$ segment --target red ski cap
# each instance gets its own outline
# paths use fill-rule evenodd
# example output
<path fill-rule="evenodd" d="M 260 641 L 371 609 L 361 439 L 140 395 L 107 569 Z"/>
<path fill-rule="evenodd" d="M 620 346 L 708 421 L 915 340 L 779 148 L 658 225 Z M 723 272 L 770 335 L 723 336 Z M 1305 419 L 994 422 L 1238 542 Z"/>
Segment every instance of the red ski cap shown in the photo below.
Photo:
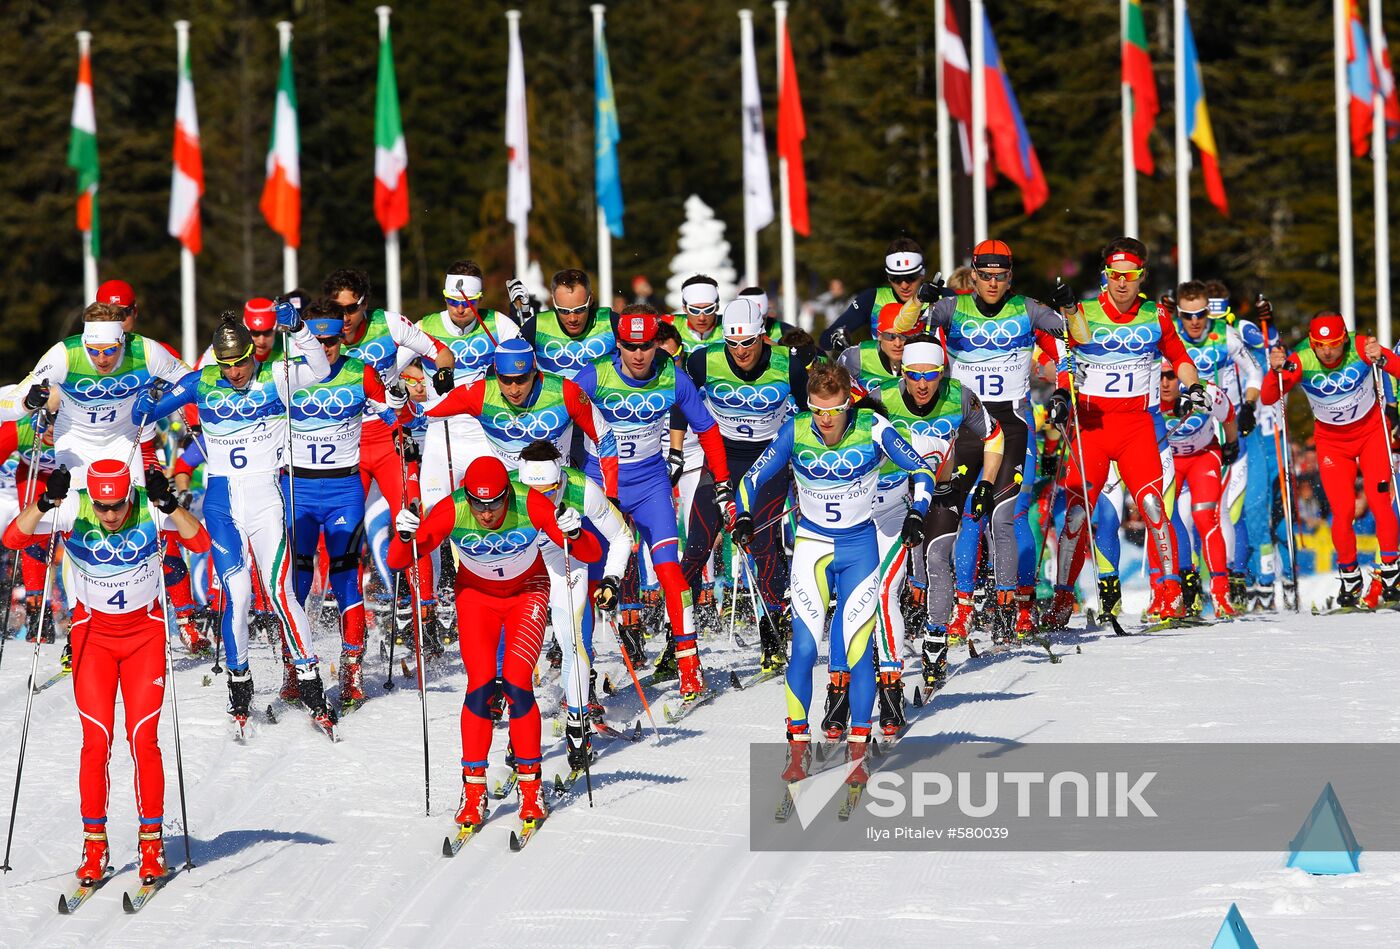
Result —
<path fill-rule="evenodd" d="M 266 332 L 271 331 L 275 328 L 276 320 L 274 304 L 272 300 L 262 297 L 257 297 L 246 300 L 243 316 L 245 325 L 249 330 L 257 332 Z"/>
<path fill-rule="evenodd" d="M 621 341 L 634 344 L 640 344 L 648 342 L 655 338 L 658 326 L 658 317 L 652 313 L 635 313 L 623 315 L 618 318 L 617 336 Z"/>
<path fill-rule="evenodd" d="M 896 328 L 896 322 L 903 308 L 904 304 L 897 302 L 891 302 L 882 306 L 877 316 L 877 333 L 890 333 L 899 332 Z M 904 335 L 910 335 L 918 329 L 917 324 L 914 329 Z"/>
<path fill-rule="evenodd" d="M 1012 253 L 1008 244 L 1003 241 L 994 239 L 980 241 L 973 249 L 971 260 L 971 266 L 975 268 L 1000 267 L 1008 269 L 1012 269 Z"/>
<path fill-rule="evenodd" d="M 112 459 L 98 459 L 90 464 L 87 470 L 88 495 L 98 503 L 114 504 L 122 501 L 129 497 L 132 482 L 128 465 L 120 460 Z"/>
<path fill-rule="evenodd" d="M 1322 344 L 1337 344 L 1345 341 L 1348 333 L 1344 320 L 1341 314 L 1334 312 L 1322 312 L 1312 318 L 1309 328 L 1309 337 L 1311 342 Z"/>
<path fill-rule="evenodd" d="M 463 483 L 469 497 L 482 501 L 493 501 L 503 496 L 509 488 L 509 476 L 504 464 L 496 456 L 482 456 L 473 461 L 468 467 Z"/>
<path fill-rule="evenodd" d="M 97 290 L 95 302 L 112 304 L 122 307 L 130 307 L 136 302 L 133 288 L 127 281 L 116 279 L 111 279 L 102 283 Z"/>

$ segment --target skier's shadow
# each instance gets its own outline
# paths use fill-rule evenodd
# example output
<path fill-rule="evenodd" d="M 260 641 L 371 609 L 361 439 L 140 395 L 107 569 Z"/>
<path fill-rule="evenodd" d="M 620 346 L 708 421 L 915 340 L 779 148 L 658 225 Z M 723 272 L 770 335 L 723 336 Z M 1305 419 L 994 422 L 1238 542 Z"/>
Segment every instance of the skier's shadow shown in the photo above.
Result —
<path fill-rule="evenodd" d="M 192 855 L 198 864 L 207 864 L 235 855 L 260 844 L 275 843 L 326 845 L 335 842 L 327 838 L 306 832 L 292 832 L 267 829 L 226 830 L 210 840 L 191 839 Z M 166 840 L 167 857 L 172 863 L 178 858 L 183 857 L 183 847 L 179 838 L 172 836 Z"/>

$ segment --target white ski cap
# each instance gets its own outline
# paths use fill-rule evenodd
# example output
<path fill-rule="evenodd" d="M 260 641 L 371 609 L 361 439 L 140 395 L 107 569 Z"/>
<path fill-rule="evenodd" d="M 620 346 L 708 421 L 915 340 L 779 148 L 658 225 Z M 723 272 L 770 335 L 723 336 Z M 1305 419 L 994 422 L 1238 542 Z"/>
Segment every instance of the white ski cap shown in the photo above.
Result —
<path fill-rule="evenodd" d="M 85 345 L 98 346 L 103 347 L 121 343 L 123 339 L 122 321 L 90 321 L 83 324 L 82 338 Z"/>
<path fill-rule="evenodd" d="M 739 294 L 738 298 L 746 299 L 750 300 L 756 304 L 759 310 L 760 318 L 766 318 L 769 312 L 769 298 L 767 292 L 757 288 L 756 290 L 746 291 Z"/>
<path fill-rule="evenodd" d="M 884 268 L 888 274 L 897 275 L 922 272 L 924 268 L 924 259 L 920 253 L 909 251 L 901 251 L 886 255 Z"/>
<path fill-rule="evenodd" d="M 518 476 L 521 484 L 534 488 L 557 485 L 562 482 L 561 461 L 557 460 L 520 460 L 518 470 Z"/>
<path fill-rule="evenodd" d="M 922 341 L 905 344 L 901 358 L 901 365 L 905 367 L 916 365 L 931 365 L 941 367 L 945 362 L 945 353 L 943 348 L 939 343 Z"/>
<path fill-rule="evenodd" d="M 718 287 L 712 283 L 697 282 L 683 287 L 681 294 L 683 305 L 703 308 L 717 305 L 719 296 Z"/>
<path fill-rule="evenodd" d="M 446 274 L 444 284 L 444 295 L 456 299 L 462 299 L 465 293 L 465 299 L 472 300 L 480 298 L 483 293 L 483 286 L 481 278 L 472 275 L 456 274 Z"/>
<path fill-rule="evenodd" d="M 725 337 L 746 338 L 762 335 L 764 331 L 763 317 L 755 300 L 751 297 L 740 296 L 725 306 L 722 319 L 722 332 Z"/>

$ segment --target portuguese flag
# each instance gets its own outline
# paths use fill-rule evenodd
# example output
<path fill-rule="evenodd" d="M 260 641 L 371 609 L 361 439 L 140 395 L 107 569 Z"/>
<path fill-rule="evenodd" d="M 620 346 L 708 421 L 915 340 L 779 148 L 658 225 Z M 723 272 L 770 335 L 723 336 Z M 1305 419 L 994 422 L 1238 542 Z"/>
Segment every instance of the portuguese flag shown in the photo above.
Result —
<path fill-rule="evenodd" d="M 1153 70 L 1149 54 L 1145 27 L 1140 0 L 1129 0 L 1122 44 L 1122 83 L 1131 91 L 1134 158 L 1134 164 L 1138 172 L 1148 175 L 1154 174 L 1155 167 L 1148 141 L 1160 109 Z"/>

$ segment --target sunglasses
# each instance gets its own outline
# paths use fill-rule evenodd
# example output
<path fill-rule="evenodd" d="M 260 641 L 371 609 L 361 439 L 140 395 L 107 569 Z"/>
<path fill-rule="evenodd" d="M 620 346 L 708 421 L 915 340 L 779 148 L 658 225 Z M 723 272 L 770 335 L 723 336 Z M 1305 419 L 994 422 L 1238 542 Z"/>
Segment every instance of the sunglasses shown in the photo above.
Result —
<path fill-rule="evenodd" d="M 1171 380 L 1174 381 L 1178 378 L 1175 373 L 1171 371 L 1164 370 L 1161 375 L 1163 381 Z"/>
<path fill-rule="evenodd" d="M 417 389 L 418 388 L 424 388 L 426 384 L 426 379 L 415 379 L 403 376 L 400 378 L 404 385 Z"/>
<path fill-rule="evenodd" d="M 364 305 L 366 299 L 362 296 L 356 299 L 352 304 L 341 304 L 346 314 L 358 312 Z"/>
<path fill-rule="evenodd" d="M 684 308 L 687 314 L 694 316 L 707 316 L 716 314 L 718 311 L 718 302 L 703 306 L 686 304 Z"/>
<path fill-rule="evenodd" d="M 587 299 L 584 304 L 574 307 L 563 307 L 556 304 L 555 311 L 557 315 L 578 315 L 587 313 L 591 306 L 591 294 Z"/>
<path fill-rule="evenodd" d="M 524 374 L 502 375 L 497 376 L 499 383 L 506 385 L 522 385 L 531 381 L 531 373 Z"/>
<path fill-rule="evenodd" d="M 1145 272 L 1146 267 L 1137 269 L 1124 271 L 1120 270 L 1106 269 L 1102 272 L 1108 280 L 1125 283 L 1139 280 Z"/>
<path fill-rule="evenodd" d="M 459 309 L 471 306 L 471 301 L 448 296 L 444 296 L 445 301 L 447 308 L 455 308 Z"/>
<path fill-rule="evenodd" d="M 921 278 L 921 274 L 917 273 L 911 274 L 887 274 L 888 283 L 895 284 L 906 285 L 918 282 Z"/>
<path fill-rule="evenodd" d="M 506 504 L 506 495 L 502 495 L 492 500 L 483 500 L 469 495 L 468 500 L 473 510 L 487 512 L 499 510 Z"/>
<path fill-rule="evenodd" d="M 1178 310 L 1180 317 L 1184 320 L 1201 320 L 1206 319 L 1209 313 L 1208 308 L 1194 310 Z"/>
<path fill-rule="evenodd" d="M 833 418 L 845 414 L 851 407 L 852 403 L 849 399 L 839 406 L 828 408 L 824 408 L 813 406 L 809 406 L 812 415 L 817 418 Z"/>
<path fill-rule="evenodd" d="M 725 345 L 730 348 L 735 349 L 746 349 L 751 347 L 761 340 L 759 336 L 755 335 L 745 338 L 725 338 Z"/>
<path fill-rule="evenodd" d="M 102 513 L 113 513 L 117 512 L 127 505 L 127 501 L 124 499 L 114 503 L 108 504 L 92 500 L 91 503 L 95 511 Z"/>
<path fill-rule="evenodd" d="M 241 365 L 248 361 L 251 357 L 253 352 L 253 346 L 250 345 L 242 356 L 231 359 L 216 358 L 216 362 L 221 366 L 229 368 L 233 368 Z"/>
<path fill-rule="evenodd" d="M 121 344 L 117 343 L 106 347 L 97 348 L 89 346 L 85 347 L 88 354 L 94 358 L 115 356 L 121 351 Z"/>
<path fill-rule="evenodd" d="M 656 347 L 655 340 L 642 343 L 634 343 L 622 341 L 617 341 L 620 348 L 629 352 L 633 352 L 650 351 Z"/>
<path fill-rule="evenodd" d="M 888 342 L 903 341 L 907 342 L 909 337 L 904 334 L 889 331 L 879 332 L 878 337 L 880 341 Z"/>
<path fill-rule="evenodd" d="M 255 337 L 266 337 L 275 335 L 276 331 L 272 329 L 260 330 L 250 329 L 250 334 Z"/>
<path fill-rule="evenodd" d="M 924 382 L 937 380 L 941 373 L 940 370 L 917 371 L 908 369 L 904 369 L 903 374 L 907 380 Z"/>
<path fill-rule="evenodd" d="M 1012 276 L 1009 270 L 997 273 L 981 270 L 979 269 L 974 271 L 976 277 L 981 280 L 991 282 L 1008 282 Z"/>

